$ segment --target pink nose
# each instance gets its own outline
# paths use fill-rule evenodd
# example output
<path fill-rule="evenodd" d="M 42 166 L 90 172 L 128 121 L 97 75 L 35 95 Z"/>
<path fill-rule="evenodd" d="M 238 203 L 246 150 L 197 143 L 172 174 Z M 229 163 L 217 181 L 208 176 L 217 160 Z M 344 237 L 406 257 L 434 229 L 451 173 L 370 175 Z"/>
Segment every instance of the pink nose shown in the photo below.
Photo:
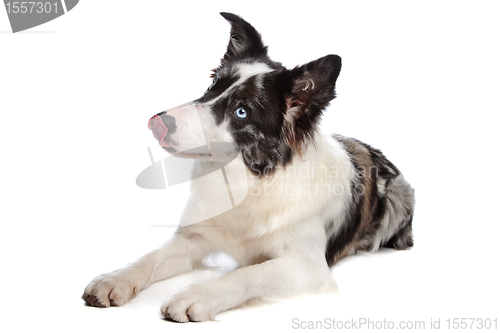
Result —
<path fill-rule="evenodd" d="M 156 115 L 151 118 L 150 119 L 148 123 L 148 127 L 153 133 L 154 137 L 158 140 L 160 145 L 163 147 L 168 148 L 173 146 L 170 143 L 165 140 L 165 137 L 168 132 L 168 130 L 161 118 L 157 115 Z"/>

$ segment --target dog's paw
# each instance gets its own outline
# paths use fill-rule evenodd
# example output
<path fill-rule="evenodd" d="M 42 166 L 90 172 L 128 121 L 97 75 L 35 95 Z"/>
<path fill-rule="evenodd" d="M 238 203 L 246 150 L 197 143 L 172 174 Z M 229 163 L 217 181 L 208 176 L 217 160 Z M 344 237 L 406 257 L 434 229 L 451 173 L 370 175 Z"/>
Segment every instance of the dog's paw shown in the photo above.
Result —
<path fill-rule="evenodd" d="M 122 305 L 131 299 L 138 293 L 139 289 L 138 285 L 122 274 L 113 272 L 113 273 L 104 274 L 97 277 L 87 286 L 82 297 L 88 305 L 96 307 L 103 307 L 118 306 Z"/>
<path fill-rule="evenodd" d="M 221 307 L 220 300 L 217 296 L 205 289 L 194 286 L 184 291 L 174 295 L 171 299 L 162 304 L 161 311 L 162 315 L 167 319 L 172 321 L 185 323 L 190 321 L 195 322 L 210 321 L 215 319 L 215 315 L 224 310 Z"/>

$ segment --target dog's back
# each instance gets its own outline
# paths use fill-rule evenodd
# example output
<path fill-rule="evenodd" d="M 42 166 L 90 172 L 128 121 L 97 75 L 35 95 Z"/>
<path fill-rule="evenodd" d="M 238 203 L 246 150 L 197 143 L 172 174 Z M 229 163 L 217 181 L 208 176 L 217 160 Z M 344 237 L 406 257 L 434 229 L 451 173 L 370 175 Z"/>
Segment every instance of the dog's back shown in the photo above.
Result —
<path fill-rule="evenodd" d="M 351 189 L 352 201 L 341 227 L 334 233 L 330 235 L 326 251 L 327 260 L 330 266 L 347 255 L 354 253 L 358 250 L 375 251 L 382 246 L 402 250 L 413 246 L 412 231 L 412 220 L 415 201 L 413 188 L 406 181 L 399 170 L 378 150 L 358 140 L 334 134 L 334 139 L 340 141 L 347 152 L 357 174 L 351 182 Z"/>

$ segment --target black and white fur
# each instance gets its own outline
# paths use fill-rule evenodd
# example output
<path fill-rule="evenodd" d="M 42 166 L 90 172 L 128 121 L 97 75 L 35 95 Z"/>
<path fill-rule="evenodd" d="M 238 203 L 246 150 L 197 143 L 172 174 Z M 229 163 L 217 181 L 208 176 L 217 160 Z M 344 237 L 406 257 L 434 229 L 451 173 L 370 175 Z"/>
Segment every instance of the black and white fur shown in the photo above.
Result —
<path fill-rule="evenodd" d="M 245 200 L 229 211 L 199 223 L 179 227 L 173 239 L 125 268 L 97 277 L 85 289 L 83 299 L 92 306 L 103 307 L 123 304 L 152 283 L 203 267 L 203 262 L 209 255 L 224 252 L 236 260 L 240 267 L 223 276 L 179 292 L 163 304 L 161 311 L 166 318 L 180 322 L 212 320 L 217 313 L 237 307 L 253 299 L 279 299 L 303 293 L 329 292 L 337 289 L 329 268 L 340 259 L 359 250 L 375 251 L 380 247 L 406 249 L 412 246 L 412 219 L 414 207 L 414 191 L 399 171 L 380 151 L 354 139 L 323 134 L 318 126 L 321 114 L 335 95 L 335 84 L 341 68 L 340 56 L 330 55 L 290 70 L 269 58 L 259 33 L 248 23 L 236 15 L 221 13 L 231 24 L 231 38 L 220 67 L 214 70 L 214 82 L 201 98 L 187 104 L 201 110 L 202 126 L 210 142 L 230 141 L 242 151 L 236 164 L 243 165 L 251 190 Z M 173 145 L 167 151 L 182 156 L 183 145 L 193 134 L 187 119 L 175 119 L 176 128 L 169 138 Z M 198 207 L 198 193 L 212 185 L 209 174 L 192 187 L 191 207 Z M 246 119 L 238 119 L 233 112 L 240 107 L 244 107 L 248 115 Z M 291 185 L 292 191 L 278 193 L 268 190 Z M 306 177 L 298 176 L 297 170 L 309 170 Z M 310 191 L 311 187 L 328 190 Z M 208 158 L 191 154 L 191 158 Z M 217 198 L 218 192 L 214 190 L 213 197 Z"/>

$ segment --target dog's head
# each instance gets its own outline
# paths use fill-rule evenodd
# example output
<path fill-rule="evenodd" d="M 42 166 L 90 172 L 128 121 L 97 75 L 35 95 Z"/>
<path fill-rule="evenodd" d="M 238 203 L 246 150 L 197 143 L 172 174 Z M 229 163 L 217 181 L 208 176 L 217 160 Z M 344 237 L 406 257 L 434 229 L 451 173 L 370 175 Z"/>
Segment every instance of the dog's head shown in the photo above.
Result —
<path fill-rule="evenodd" d="M 299 67 L 288 70 L 279 63 L 271 60 L 259 34 L 254 27 L 238 16 L 227 13 L 220 13 L 231 25 L 231 34 L 226 53 L 222 59 L 221 64 L 212 74 L 213 82 L 201 98 L 173 109 L 161 113 L 150 119 L 149 126 L 164 149 L 171 153 L 181 157 L 208 159 L 217 159 L 217 154 L 227 154 L 227 150 L 241 151 L 243 160 L 254 174 L 266 174 L 276 167 L 286 165 L 296 153 L 300 153 L 311 140 L 322 112 L 335 96 L 335 84 L 341 68 L 341 58 L 336 55 L 329 55 Z M 231 149 L 224 148 L 219 153 L 210 145 L 215 142 L 224 142 L 230 144 Z"/>

